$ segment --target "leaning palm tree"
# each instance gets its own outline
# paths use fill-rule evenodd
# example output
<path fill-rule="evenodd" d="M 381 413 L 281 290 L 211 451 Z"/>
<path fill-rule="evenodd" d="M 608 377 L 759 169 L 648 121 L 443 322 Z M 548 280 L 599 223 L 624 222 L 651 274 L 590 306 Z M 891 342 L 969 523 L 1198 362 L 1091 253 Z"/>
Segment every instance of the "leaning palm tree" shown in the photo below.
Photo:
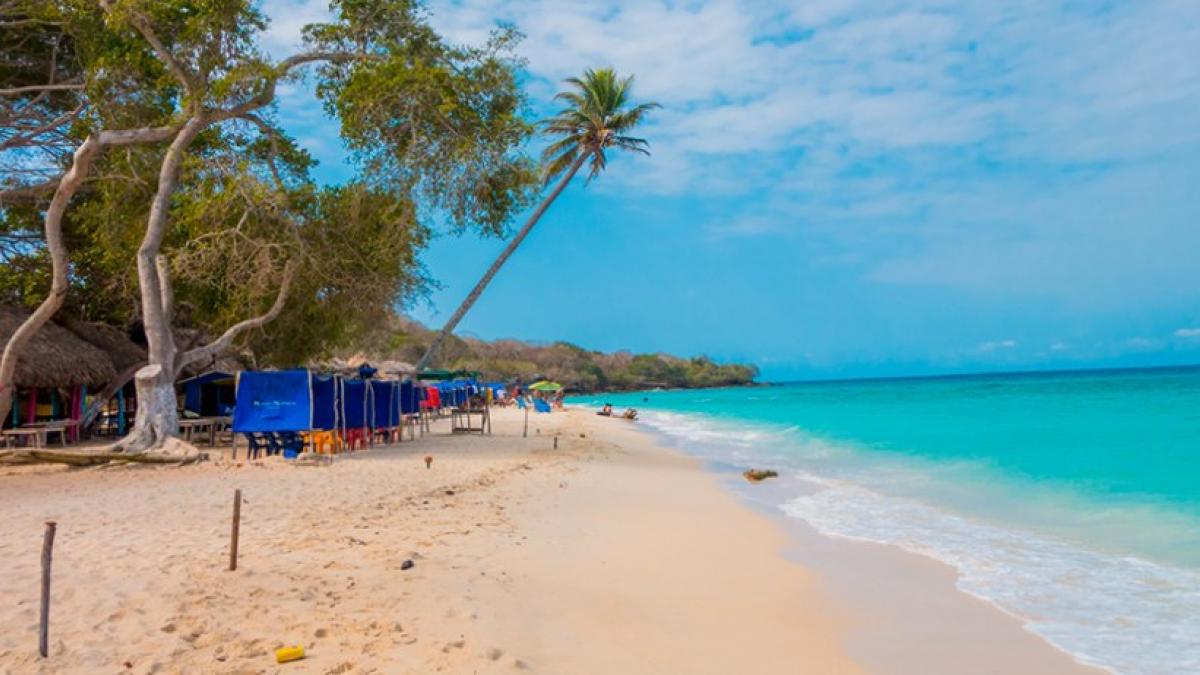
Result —
<path fill-rule="evenodd" d="M 589 163 L 588 182 L 597 177 L 607 166 L 607 149 L 614 148 L 648 155 L 647 141 L 626 134 L 642 121 L 647 112 L 660 106 L 654 102 L 630 106 L 628 98 L 634 76 L 621 78 L 610 67 L 596 70 L 587 70 L 582 78 L 570 78 L 565 81 L 575 89 L 558 93 L 555 98 L 568 104 L 558 114 L 542 123 L 544 133 L 557 139 L 544 150 L 542 158 L 544 184 L 559 179 L 553 190 L 545 198 L 493 263 L 443 327 L 416 367 L 418 373 L 426 368 L 444 341 L 474 304 L 502 266 L 520 245 L 545 212 L 585 163 Z"/>

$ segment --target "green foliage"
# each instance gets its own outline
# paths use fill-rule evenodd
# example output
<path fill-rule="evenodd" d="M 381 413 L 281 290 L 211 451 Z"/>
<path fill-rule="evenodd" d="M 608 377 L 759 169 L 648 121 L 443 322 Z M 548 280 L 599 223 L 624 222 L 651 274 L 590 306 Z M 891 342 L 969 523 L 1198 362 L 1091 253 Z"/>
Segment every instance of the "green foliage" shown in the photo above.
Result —
<path fill-rule="evenodd" d="M 288 74 L 258 46 L 265 20 L 253 0 L 38 0 L 12 0 L 0 6 L 4 18 L 37 19 L 20 29 L 0 23 L 0 74 L 16 83 L 41 84 L 57 57 L 62 80 L 80 81 L 83 89 L 41 98 L 47 116 L 87 103 L 42 165 L 59 173 L 76 143 L 93 131 L 180 124 L 188 115 L 251 106 L 255 117 L 234 117 L 209 126 L 187 150 L 161 250 L 171 260 L 177 327 L 212 336 L 271 305 L 290 265 L 296 270 L 283 314 L 262 331 L 244 336 L 238 346 L 250 350 L 259 366 L 290 365 L 327 355 L 341 346 L 387 339 L 388 319 L 425 292 L 429 278 L 418 257 L 432 234 L 431 223 L 448 223 L 453 230 L 501 234 L 538 185 L 535 166 L 521 151 L 532 132 L 516 74 L 521 64 L 512 54 L 516 31 L 501 29 L 480 47 L 450 45 L 432 29 L 419 3 L 400 0 L 335 0 L 331 22 L 307 27 L 305 51 L 316 64 L 316 90 L 324 107 L 339 120 L 343 139 L 359 161 L 359 174 L 342 186 L 321 186 L 309 175 L 314 159 L 279 127 L 273 87 Z M 70 257 L 72 289 L 63 313 L 125 326 L 138 324 L 140 303 L 134 258 L 143 236 L 164 153 L 164 144 L 113 148 L 96 157 L 89 179 L 68 208 L 63 225 Z M 40 202 L 0 204 L 0 301 L 34 306 L 44 295 L 49 276 L 40 234 L 45 194 Z M 7 165 L 0 174 L 0 188 L 21 180 Z M 469 351 L 461 341 L 451 346 L 459 356 Z"/>
<path fill-rule="evenodd" d="M 588 69 L 582 78 L 570 78 L 566 80 L 575 90 L 557 93 L 556 99 L 564 101 L 569 105 L 543 124 L 545 133 L 558 138 L 543 151 L 543 175 L 546 182 L 553 180 L 567 171 L 581 155 L 589 153 L 589 180 L 598 176 L 607 166 L 607 149 L 614 148 L 648 155 L 648 143 L 643 139 L 629 136 L 628 132 L 641 123 L 648 111 L 661 107 L 656 103 L 645 103 L 629 107 L 629 96 L 634 76 L 621 78 L 610 68 Z"/>
<path fill-rule="evenodd" d="M 525 101 L 515 76 L 522 63 L 511 53 L 518 36 L 512 29 L 499 29 L 482 48 L 449 45 L 427 25 L 421 4 L 405 0 L 335 0 L 331 6 L 341 15 L 339 23 L 311 25 L 306 30 L 307 43 L 316 50 L 361 52 L 365 58 L 326 64 L 320 68 L 317 91 L 328 113 L 340 120 L 342 136 L 364 170 L 376 182 L 409 189 L 420 195 L 420 205 L 443 216 L 458 231 L 474 225 L 489 234 L 503 234 L 512 215 L 530 203 L 537 174 L 532 162 L 518 151 L 534 131 L 523 116 Z"/>
<path fill-rule="evenodd" d="M 563 383 L 571 390 L 584 392 L 633 390 L 659 387 L 684 388 L 734 386 L 751 384 L 759 373 L 753 365 L 719 364 L 704 356 L 688 359 L 662 354 L 633 355 L 626 352 L 608 354 L 588 350 L 566 342 L 538 345 L 512 340 L 484 341 L 454 338 L 446 344 L 452 345 L 442 362 L 448 369 L 481 371 L 486 378 L 507 381 L 519 378 L 528 383 L 543 378 Z M 362 355 L 373 361 L 392 360 L 415 363 L 435 337 L 435 333 L 410 320 L 397 319 L 386 327 L 394 338 L 374 347 L 358 344 L 347 351 Z"/>

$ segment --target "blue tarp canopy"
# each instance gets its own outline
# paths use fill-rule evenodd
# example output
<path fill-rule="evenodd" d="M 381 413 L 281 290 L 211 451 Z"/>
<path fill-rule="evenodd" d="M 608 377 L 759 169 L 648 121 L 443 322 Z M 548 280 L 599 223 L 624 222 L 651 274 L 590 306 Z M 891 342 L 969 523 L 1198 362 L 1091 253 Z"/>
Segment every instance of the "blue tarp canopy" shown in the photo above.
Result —
<path fill-rule="evenodd" d="M 300 369 L 296 370 L 255 372 L 249 371 L 240 373 L 237 379 L 236 402 L 233 418 L 233 431 L 238 432 L 275 432 L 302 431 L 311 429 L 313 416 L 311 378 L 309 371 Z"/>
<path fill-rule="evenodd" d="M 388 380 L 369 380 L 372 413 L 371 424 L 372 428 L 386 428 L 396 426 L 399 421 L 397 406 L 398 401 L 397 382 Z"/>
<path fill-rule="evenodd" d="M 343 426 L 350 429 L 368 427 L 367 414 L 367 381 L 359 379 L 342 379 L 341 384 L 341 403 Z"/>
<path fill-rule="evenodd" d="M 467 398 L 467 394 L 466 383 L 459 381 L 439 383 L 438 387 L 441 393 L 443 407 L 449 407 L 458 406 L 464 404 Z"/>
<path fill-rule="evenodd" d="M 400 386 L 400 409 L 403 414 L 414 414 L 420 411 L 420 394 L 424 393 L 423 388 L 419 388 L 411 381 L 405 381 Z"/>
<path fill-rule="evenodd" d="M 312 421 L 313 429 L 326 431 L 336 429 L 338 425 L 338 377 L 330 375 L 314 375 L 312 377 L 312 390 L 313 406 Z"/>
<path fill-rule="evenodd" d="M 231 414 L 235 403 L 236 384 L 234 375 L 226 372 L 212 371 L 184 380 L 180 383 L 183 388 L 185 396 L 184 409 L 202 416 L 219 416 Z"/>

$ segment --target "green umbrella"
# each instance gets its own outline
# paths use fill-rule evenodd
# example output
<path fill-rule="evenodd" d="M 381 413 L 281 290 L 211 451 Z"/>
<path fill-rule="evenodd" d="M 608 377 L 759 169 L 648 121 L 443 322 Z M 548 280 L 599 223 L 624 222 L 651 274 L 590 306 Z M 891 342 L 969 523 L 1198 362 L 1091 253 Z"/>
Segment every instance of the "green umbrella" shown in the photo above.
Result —
<path fill-rule="evenodd" d="M 429 369 L 419 373 L 416 379 L 430 381 L 442 381 L 454 379 L 455 375 L 454 371 L 444 370 Z"/>
<path fill-rule="evenodd" d="M 530 391 L 546 392 L 557 392 L 563 389 L 562 385 L 558 383 L 543 380 L 527 386 Z"/>

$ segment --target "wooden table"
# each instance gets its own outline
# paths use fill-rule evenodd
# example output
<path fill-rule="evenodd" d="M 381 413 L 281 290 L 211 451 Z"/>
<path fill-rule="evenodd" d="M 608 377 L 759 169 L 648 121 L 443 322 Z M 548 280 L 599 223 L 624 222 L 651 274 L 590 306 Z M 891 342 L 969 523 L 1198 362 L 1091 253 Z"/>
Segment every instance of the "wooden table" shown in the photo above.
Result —
<path fill-rule="evenodd" d="M 486 432 L 486 427 L 489 415 L 487 409 L 480 409 L 476 410 L 453 410 L 451 413 L 451 429 L 452 433 L 472 433 L 476 432 L 482 435 Z M 477 427 L 472 425 L 471 418 L 476 415 L 479 417 L 479 423 Z"/>
<path fill-rule="evenodd" d="M 227 427 L 231 422 L 231 418 L 227 416 L 214 416 L 216 417 L 186 418 L 180 420 L 179 427 L 188 442 L 192 442 L 194 434 L 198 431 L 207 431 L 210 446 L 215 446 L 217 431 Z"/>
<path fill-rule="evenodd" d="M 44 428 L 36 427 L 24 427 L 22 428 L 7 429 L 2 432 L 5 440 L 5 446 L 9 447 L 11 443 L 22 437 L 32 439 L 33 448 L 38 448 L 43 447 L 46 443 L 46 432 Z"/>
<path fill-rule="evenodd" d="M 3 431 L 6 448 L 11 443 L 22 437 L 32 440 L 33 448 L 41 448 L 48 445 L 48 438 L 50 434 L 58 433 L 61 447 L 67 446 L 67 433 L 70 429 L 78 427 L 79 422 L 75 420 L 65 420 L 39 424 L 33 424 Z"/>

